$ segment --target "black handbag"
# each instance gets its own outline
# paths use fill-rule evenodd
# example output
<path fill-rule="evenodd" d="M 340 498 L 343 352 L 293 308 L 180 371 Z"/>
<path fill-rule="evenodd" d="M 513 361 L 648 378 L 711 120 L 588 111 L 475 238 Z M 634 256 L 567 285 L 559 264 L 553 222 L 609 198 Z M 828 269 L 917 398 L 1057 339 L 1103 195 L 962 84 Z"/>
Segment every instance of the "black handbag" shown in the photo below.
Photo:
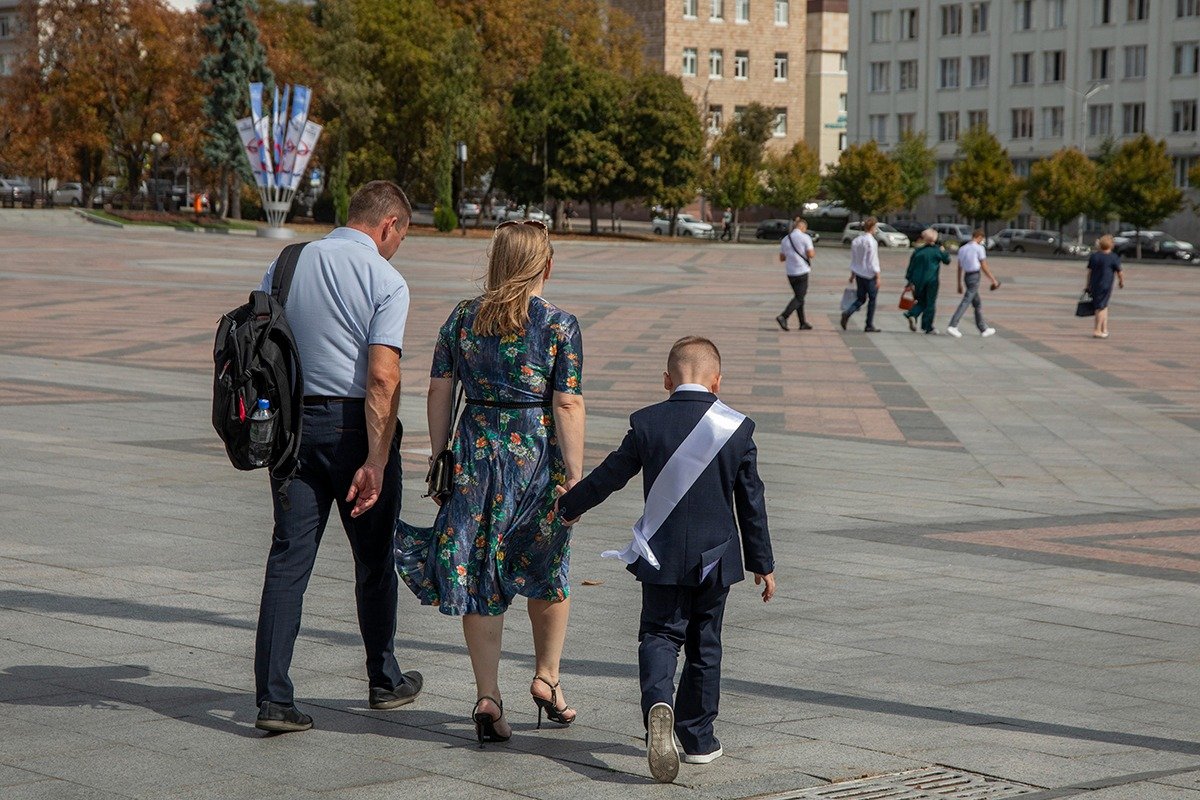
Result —
<path fill-rule="evenodd" d="M 452 445 L 455 431 L 462 412 L 465 391 L 458 374 L 460 347 L 460 337 L 463 320 L 469 301 L 460 304 L 451 344 L 452 382 L 452 402 L 450 420 L 445 448 L 433 457 L 426 477 L 427 493 L 423 496 L 435 498 L 440 502 L 444 502 L 452 494 L 455 463 Z"/>
<path fill-rule="evenodd" d="M 1095 315 L 1095 307 L 1093 298 L 1089 291 L 1085 290 L 1081 295 L 1077 303 L 1075 314 L 1078 317 L 1089 317 Z"/>

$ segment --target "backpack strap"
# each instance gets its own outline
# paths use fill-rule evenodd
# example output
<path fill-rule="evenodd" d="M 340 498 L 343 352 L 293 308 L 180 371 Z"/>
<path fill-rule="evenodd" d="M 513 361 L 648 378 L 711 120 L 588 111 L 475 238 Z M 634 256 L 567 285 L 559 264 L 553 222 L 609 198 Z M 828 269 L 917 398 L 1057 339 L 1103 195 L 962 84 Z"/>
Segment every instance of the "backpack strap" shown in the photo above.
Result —
<path fill-rule="evenodd" d="M 308 242 L 290 244 L 284 248 L 276 262 L 272 277 L 271 289 L 270 293 L 281 306 L 285 306 L 294 274 L 301 252 Z"/>

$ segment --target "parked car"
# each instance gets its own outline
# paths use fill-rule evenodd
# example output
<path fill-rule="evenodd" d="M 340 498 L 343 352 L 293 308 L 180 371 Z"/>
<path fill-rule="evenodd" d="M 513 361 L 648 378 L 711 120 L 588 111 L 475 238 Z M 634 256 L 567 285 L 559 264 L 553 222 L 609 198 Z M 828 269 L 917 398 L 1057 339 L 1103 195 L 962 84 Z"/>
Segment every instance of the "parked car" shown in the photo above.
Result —
<path fill-rule="evenodd" d="M 109 176 L 93 187 L 93 205 L 97 206 L 101 206 L 112 201 L 113 197 L 119 192 L 119 179 L 114 176 Z"/>
<path fill-rule="evenodd" d="M 1026 230 L 1010 238 L 1011 246 L 1011 252 L 1018 253 L 1026 252 L 1048 254 L 1085 255 L 1089 252 L 1089 248 L 1065 241 L 1057 231 L 1035 230 Z"/>
<path fill-rule="evenodd" d="M 690 237 L 715 238 L 716 232 L 712 225 L 689 214 L 677 214 L 676 223 L 676 235 Z M 657 216 L 652 221 L 652 232 L 657 235 L 666 235 L 670 229 L 670 218 L 665 216 Z"/>
<path fill-rule="evenodd" d="M 922 232 L 930 227 L 929 223 L 922 222 L 915 220 L 899 220 L 890 223 L 893 228 L 906 235 L 911 243 L 915 243 L 920 239 Z"/>
<path fill-rule="evenodd" d="M 768 219 L 759 223 L 754 235 L 758 239 L 769 239 L 780 240 L 792 230 L 792 221 L 785 219 Z M 805 232 L 812 238 L 814 245 L 820 240 L 820 232 L 809 230 Z"/>
<path fill-rule="evenodd" d="M 25 201 L 34 194 L 32 188 L 22 180 L 17 178 L 4 178 L 0 177 L 0 196 L 15 201 Z"/>
<path fill-rule="evenodd" d="M 887 247 L 908 248 L 910 244 L 908 237 L 887 223 L 879 222 L 876 227 L 875 238 L 880 245 Z M 862 222 L 852 222 L 845 227 L 841 236 L 842 243 L 847 244 L 862 233 Z"/>
<path fill-rule="evenodd" d="M 459 204 L 457 215 L 462 219 L 474 219 L 479 217 L 481 210 L 480 204 L 472 201 L 464 201 Z"/>
<path fill-rule="evenodd" d="M 1194 261 L 1200 257 L 1192 243 L 1178 240 L 1162 231 L 1122 231 L 1116 239 L 1117 243 L 1114 249 L 1121 257 L 1136 257 L 1138 240 L 1140 240 L 1142 257 Z"/>
<path fill-rule="evenodd" d="M 930 227 L 939 233 L 939 241 L 946 245 L 949 250 L 956 251 L 961 245 L 971 241 L 974 228 L 966 224 L 950 223 L 935 223 Z M 988 251 L 994 247 L 996 241 L 991 237 L 985 237 L 983 244 Z"/>
<path fill-rule="evenodd" d="M 845 219 L 849 217 L 850 211 L 839 201 L 831 201 L 831 202 L 820 204 L 811 212 L 811 216 L 823 218 L 841 218 Z"/>
<path fill-rule="evenodd" d="M 994 249 L 998 251 L 1011 251 L 1012 247 L 1012 239 L 1017 236 L 1023 235 L 1029 232 L 1029 229 L 1007 228 L 1000 231 L 992 237 L 994 241 Z"/>
<path fill-rule="evenodd" d="M 535 206 L 530 206 L 527 218 L 525 206 L 518 206 L 514 208 L 506 208 L 502 207 L 493 211 L 493 218 L 499 221 L 513 220 L 515 221 L 529 219 L 540 221 L 548 225 L 551 221 L 550 215 Z"/>
<path fill-rule="evenodd" d="M 54 204 L 59 205 L 68 205 L 77 207 L 83 205 L 83 195 L 82 184 L 75 182 L 70 182 L 59 185 L 52 194 Z"/>

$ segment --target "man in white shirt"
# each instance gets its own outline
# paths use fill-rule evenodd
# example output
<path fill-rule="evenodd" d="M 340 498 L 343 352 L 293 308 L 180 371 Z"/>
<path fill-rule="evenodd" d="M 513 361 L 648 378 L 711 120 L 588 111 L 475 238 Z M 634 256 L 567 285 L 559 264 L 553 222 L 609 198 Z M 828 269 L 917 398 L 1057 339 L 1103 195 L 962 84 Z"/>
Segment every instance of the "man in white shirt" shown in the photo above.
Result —
<path fill-rule="evenodd" d="M 851 244 L 850 282 L 856 283 L 857 293 L 856 300 L 847 311 L 843 312 L 840 320 L 841 328 L 845 331 L 849 319 L 858 309 L 867 303 L 867 315 L 865 332 L 879 332 L 874 323 L 877 295 L 880 285 L 880 264 L 878 254 L 878 244 L 875 238 L 877 220 L 873 215 L 863 221 L 862 232 Z"/>
<path fill-rule="evenodd" d="M 775 320 L 784 331 L 789 330 L 788 319 L 793 312 L 797 313 L 799 321 L 799 330 L 811 330 L 812 326 L 806 320 L 804 312 L 804 302 L 807 291 L 810 271 L 815 252 L 813 240 L 806 232 L 808 224 L 804 218 L 796 216 L 793 228 L 780 242 L 779 260 L 785 264 L 786 275 L 794 295 L 782 313 Z"/>
<path fill-rule="evenodd" d="M 983 229 L 977 229 L 973 231 L 972 241 L 961 246 L 958 252 L 958 291 L 963 297 L 945 332 L 956 338 L 962 338 L 958 325 L 968 306 L 973 306 L 976 326 L 984 338 L 994 334 L 995 330 L 985 322 L 981 309 L 981 298 L 979 292 L 981 273 L 987 276 L 991 282 L 991 289 L 995 290 L 1001 283 L 995 278 L 988 267 L 986 259 L 986 250 L 982 243 L 985 237 Z"/>

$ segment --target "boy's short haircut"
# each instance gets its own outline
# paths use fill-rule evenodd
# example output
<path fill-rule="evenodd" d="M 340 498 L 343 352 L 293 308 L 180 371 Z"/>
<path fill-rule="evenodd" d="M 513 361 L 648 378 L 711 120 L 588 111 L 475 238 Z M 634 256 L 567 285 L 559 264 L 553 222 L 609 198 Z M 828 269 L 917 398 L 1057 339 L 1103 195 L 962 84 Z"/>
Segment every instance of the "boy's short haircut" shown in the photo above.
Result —
<path fill-rule="evenodd" d="M 973 230 L 972 237 L 973 239 L 978 238 L 985 238 L 987 233 L 981 228 L 977 228 Z"/>
<path fill-rule="evenodd" d="M 712 341 L 704 337 L 696 336 L 685 336 L 674 343 L 669 354 L 667 364 L 667 371 L 674 377 L 680 375 L 683 368 L 689 371 L 704 370 L 711 370 L 713 374 L 720 374 L 721 366 L 721 357 L 718 349 Z"/>

